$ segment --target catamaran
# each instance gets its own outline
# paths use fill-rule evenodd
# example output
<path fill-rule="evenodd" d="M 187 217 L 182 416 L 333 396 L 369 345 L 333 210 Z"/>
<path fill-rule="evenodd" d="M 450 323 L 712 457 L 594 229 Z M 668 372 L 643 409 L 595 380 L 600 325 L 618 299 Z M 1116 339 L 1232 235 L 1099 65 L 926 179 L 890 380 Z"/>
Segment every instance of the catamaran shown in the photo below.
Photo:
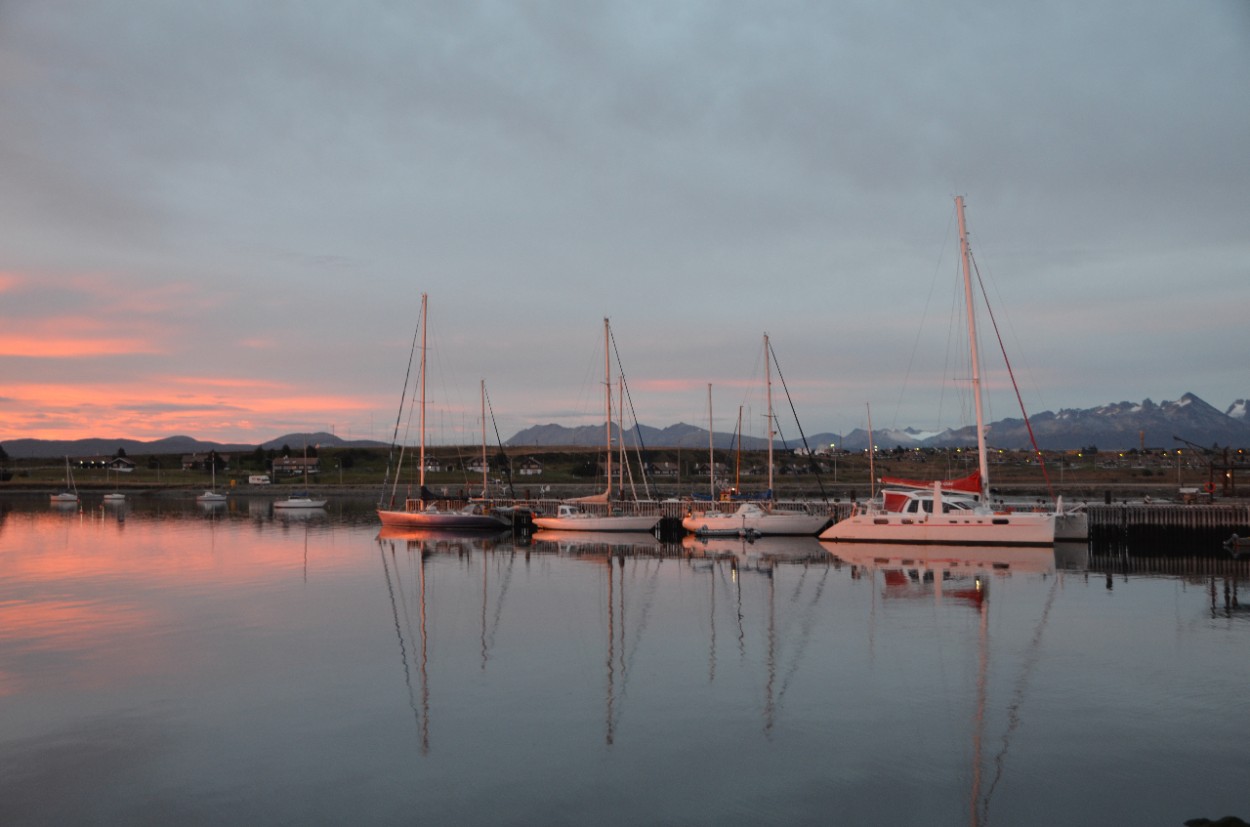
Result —
<path fill-rule="evenodd" d="M 959 232 L 976 423 L 979 471 L 969 482 L 975 485 L 974 494 L 949 489 L 939 480 L 924 486 L 897 486 L 883 493 L 881 498 L 857 504 L 851 515 L 833 524 L 818 536 L 822 541 L 872 543 L 1005 546 L 1053 546 L 1055 538 L 1055 513 L 1048 511 L 1026 511 L 995 507 L 991 502 L 978 348 L 969 246 L 965 222 L 963 196 L 955 198 Z"/>

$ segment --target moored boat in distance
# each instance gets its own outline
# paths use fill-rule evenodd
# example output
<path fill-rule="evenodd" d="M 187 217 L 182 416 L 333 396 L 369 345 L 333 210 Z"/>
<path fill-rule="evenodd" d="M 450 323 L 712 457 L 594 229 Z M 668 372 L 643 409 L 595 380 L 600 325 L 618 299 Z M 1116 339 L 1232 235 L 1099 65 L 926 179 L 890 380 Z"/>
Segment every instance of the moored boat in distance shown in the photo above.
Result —
<path fill-rule="evenodd" d="M 50 498 L 51 503 L 57 505 L 73 505 L 79 503 L 79 498 L 70 467 L 68 455 L 65 458 L 66 487 L 63 491 L 52 494 Z"/>
<path fill-rule="evenodd" d="M 196 501 L 201 504 L 208 505 L 213 505 L 226 503 L 228 499 L 228 495 L 216 491 L 215 482 L 215 471 L 217 459 L 215 455 L 210 455 L 209 460 L 210 462 L 211 474 L 210 490 L 205 491 L 196 497 Z"/>
<path fill-rule="evenodd" d="M 274 501 L 274 509 L 315 509 L 324 508 L 327 503 L 326 499 L 313 498 L 307 492 L 297 492 L 283 500 Z"/>

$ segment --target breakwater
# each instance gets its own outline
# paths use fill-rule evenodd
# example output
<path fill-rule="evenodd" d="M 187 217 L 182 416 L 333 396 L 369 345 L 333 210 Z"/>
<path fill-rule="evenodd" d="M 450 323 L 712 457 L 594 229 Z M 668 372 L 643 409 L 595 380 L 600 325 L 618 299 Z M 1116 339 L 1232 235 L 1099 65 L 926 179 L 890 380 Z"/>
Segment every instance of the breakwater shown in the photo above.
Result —
<path fill-rule="evenodd" d="M 1222 545 L 1231 535 L 1250 536 L 1250 504 L 1223 504 L 1113 503 L 1087 506 L 1089 516 L 1090 544 L 1095 553 L 1127 553 L 1137 556 L 1159 557 L 1227 554 Z"/>

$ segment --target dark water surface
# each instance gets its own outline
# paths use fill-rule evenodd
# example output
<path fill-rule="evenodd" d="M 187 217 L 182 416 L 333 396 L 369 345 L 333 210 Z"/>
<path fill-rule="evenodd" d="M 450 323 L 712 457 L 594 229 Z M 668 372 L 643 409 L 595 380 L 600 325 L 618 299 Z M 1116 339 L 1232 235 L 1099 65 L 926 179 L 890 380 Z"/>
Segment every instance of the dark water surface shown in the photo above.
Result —
<path fill-rule="evenodd" d="M 1250 612 L 1239 604 L 1248 582 L 1233 575 L 1106 575 L 1084 571 L 1080 557 L 1016 557 L 1007 569 L 971 557 L 930 579 L 924 561 L 894 564 L 808 539 L 663 546 L 649 537 L 534 540 L 382 537 L 363 503 L 298 517 L 276 516 L 260 498 L 210 513 L 190 502 L 132 502 L 121 508 L 60 511 L 39 500 L 0 502 L 0 824 L 602 824 L 1181 825 L 1186 819 L 1234 814 L 1250 820 Z"/>

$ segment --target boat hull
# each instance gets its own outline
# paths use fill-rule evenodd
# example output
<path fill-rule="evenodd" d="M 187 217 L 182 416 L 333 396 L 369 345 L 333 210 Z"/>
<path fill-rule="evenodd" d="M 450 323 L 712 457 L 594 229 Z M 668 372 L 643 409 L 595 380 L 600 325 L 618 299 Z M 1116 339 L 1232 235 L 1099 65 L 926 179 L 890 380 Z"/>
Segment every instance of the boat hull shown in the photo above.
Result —
<path fill-rule="evenodd" d="M 534 516 L 533 521 L 536 528 L 555 531 L 599 532 L 651 532 L 660 522 L 660 515 L 609 515 L 601 516 L 590 514 L 567 516 Z"/>
<path fill-rule="evenodd" d="M 509 523 L 503 519 L 490 514 L 470 513 L 426 509 L 418 511 L 394 510 L 379 509 L 377 513 L 381 522 L 384 527 L 420 529 L 440 531 L 486 531 L 497 532 L 509 527 Z"/>
<path fill-rule="evenodd" d="M 687 531 L 703 537 L 792 535 L 801 536 L 813 536 L 829 522 L 827 516 L 793 513 L 765 512 L 759 509 L 747 514 L 741 508 L 738 512 L 726 513 L 712 511 L 690 514 L 681 521 Z"/>
<path fill-rule="evenodd" d="M 918 518 L 914 515 L 885 512 L 854 514 L 830 526 L 818 536 L 824 542 L 879 543 L 923 545 L 1030 547 L 1052 547 L 1055 539 L 1055 523 L 1053 514 L 1024 512 L 1001 513 L 981 513 L 967 512 Z"/>
<path fill-rule="evenodd" d="M 1083 511 L 1078 512 L 1064 512 L 1056 514 L 1054 538 L 1056 542 L 1070 542 L 1089 541 L 1089 529 L 1088 514 Z"/>
<path fill-rule="evenodd" d="M 317 509 L 324 508 L 328 501 L 324 499 L 292 498 L 292 499 L 276 501 L 273 508 L 282 510 L 295 509 Z"/>

